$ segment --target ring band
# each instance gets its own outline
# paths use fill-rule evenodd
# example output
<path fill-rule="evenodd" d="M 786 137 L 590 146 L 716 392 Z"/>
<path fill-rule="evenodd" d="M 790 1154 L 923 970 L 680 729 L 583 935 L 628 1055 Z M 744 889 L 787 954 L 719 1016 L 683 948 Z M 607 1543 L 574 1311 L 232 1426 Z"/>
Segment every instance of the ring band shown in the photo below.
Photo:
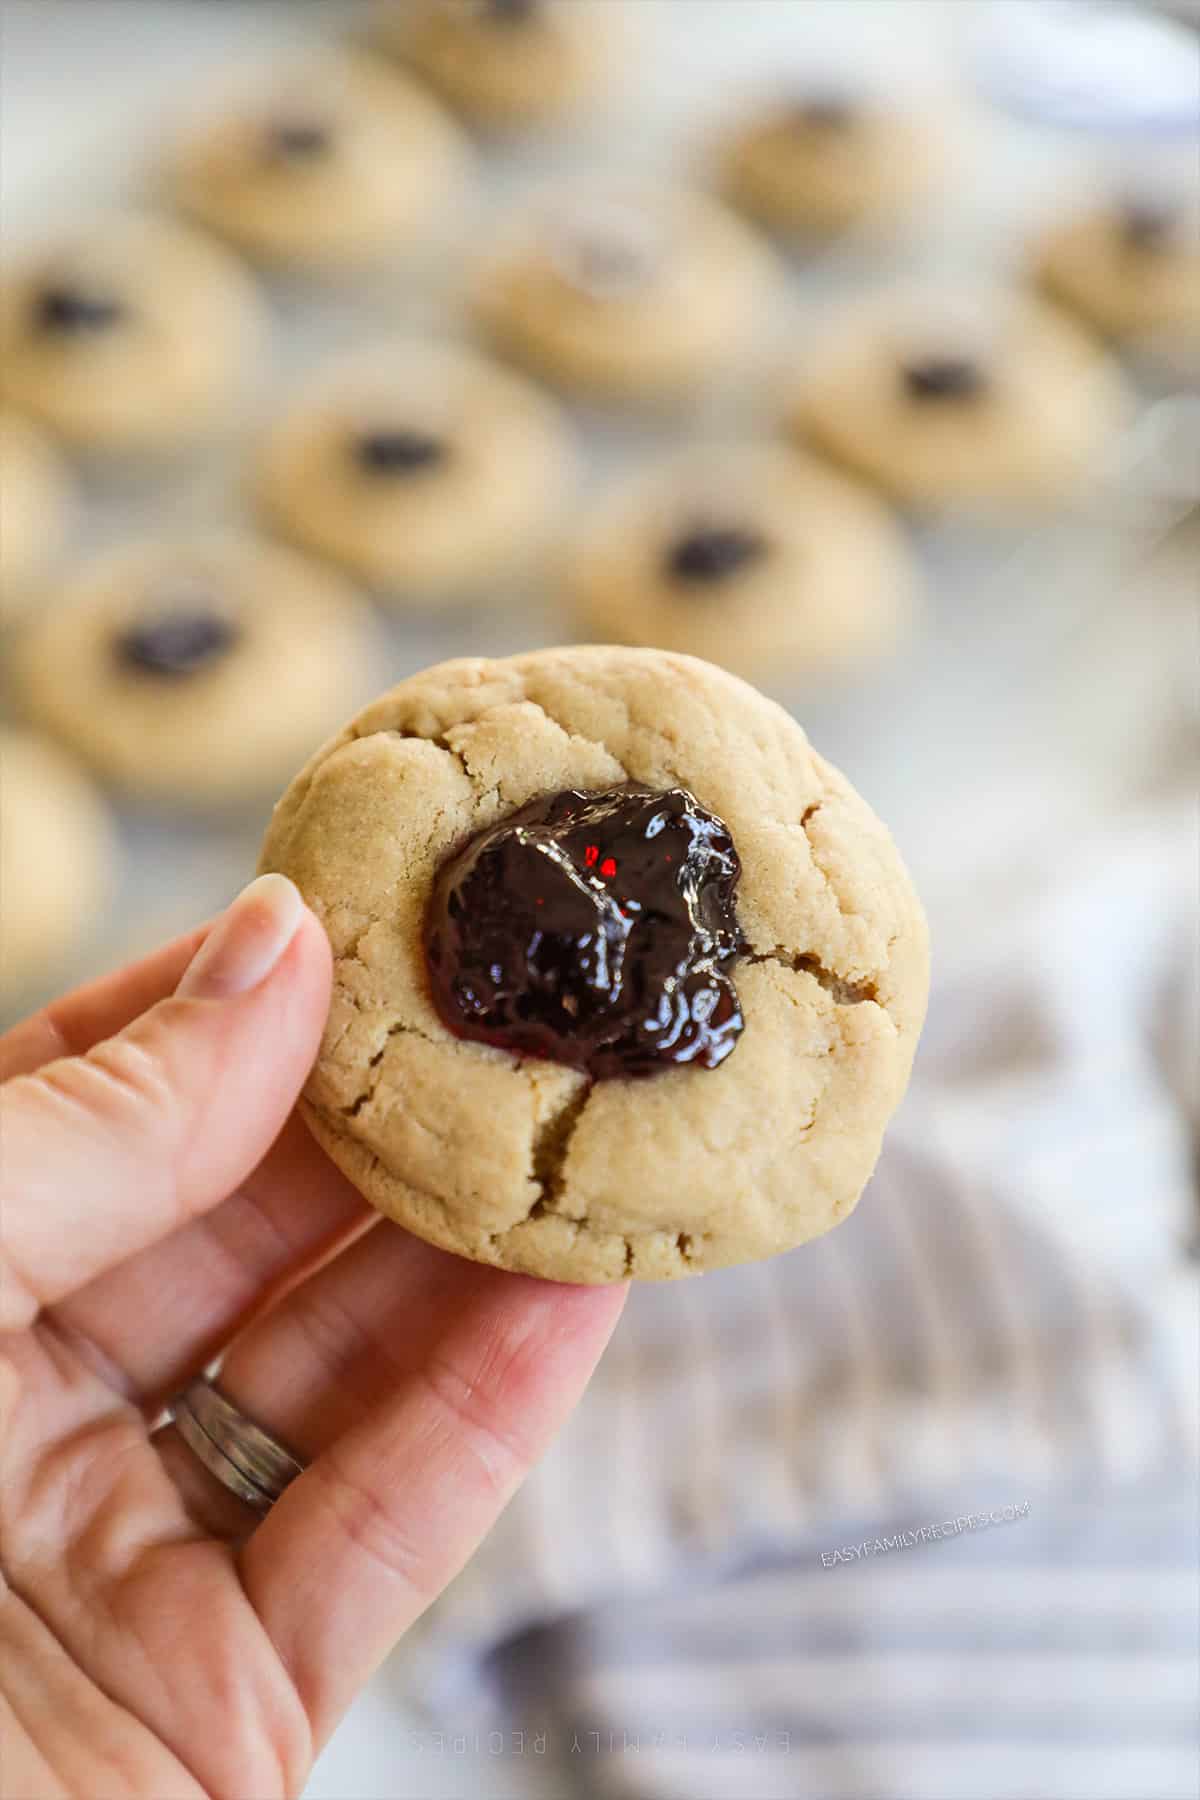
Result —
<path fill-rule="evenodd" d="M 206 1377 L 199 1377 L 171 1402 L 168 1411 L 182 1439 L 213 1476 L 250 1507 L 264 1515 L 293 1480 L 304 1472 L 305 1464 L 242 1412 Z"/>

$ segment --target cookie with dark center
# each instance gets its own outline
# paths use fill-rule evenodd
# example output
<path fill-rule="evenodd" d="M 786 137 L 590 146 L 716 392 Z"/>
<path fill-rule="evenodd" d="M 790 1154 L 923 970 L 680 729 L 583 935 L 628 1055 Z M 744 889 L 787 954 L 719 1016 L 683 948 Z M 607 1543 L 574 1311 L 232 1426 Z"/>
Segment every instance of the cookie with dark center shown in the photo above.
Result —
<path fill-rule="evenodd" d="M 264 137 L 264 151 L 268 161 L 305 165 L 317 161 L 327 155 L 333 146 L 334 134 L 332 127 L 323 120 L 298 116 L 282 117 L 268 124 Z"/>
<path fill-rule="evenodd" d="M 857 107 L 847 95 L 832 89 L 827 91 L 817 91 L 800 97 L 789 109 L 789 121 L 796 130 L 803 132 L 837 133 L 846 131 L 852 126 L 857 115 Z"/>
<path fill-rule="evenodd" d="M 1128 199 L 1120 206 L 1117 222 L 1122 245 L 1128 250 L 1141 254 L 1160 254 L 1169 247 L 1175 234 L 1178 213 L 1166 202 L 1145 197 Z"/>
<path fill-rule="evenodd" d="M 425 951 L 433 998 L 440 1017 L 452 1032 L 522 1055 L 541 1057 L 582 1069 L 594 1078 L 643 1076 L 676 1064 L 716 1068 L 735 1049 L 744 1021 L 729 968 L 743 946 L 735 905 L 741 863 L 727 827 L 684 789 L 661 791 L 631 783 L 596 794 L 570 790 L 536 800 L 474 838 L 443 865 L 436 878 L 426 918 Z"/>
<path fill-rule="evenodd" d="M 985 370 L 977 359 L 964 355 L 935 355 L 906 361 L 901 371 L 905 391 L 908 396 L 919 401 L 972 400 L 980 396 L 988 385 Z"/>
<path fill-rule="evenodd" d="M 665 571 L 673 581 L 695 589 L 718 586 L 761 561 L 770 549 L 767 540 L 760 532 L 743 526 L 710 524 L 696 526 L 673 541 L 665 557 Z"/>
<path fill-rule="evenodd" d="M 448 448 L 444 440 L 432 433 L 405 427 L 383 427 L 360 433 L 353 441 L 353 454 L 360 467 L 371 475 L 388 476 L 409 476 L 429 472 L 439 466 L 448 456 Z"/>
<path fill-rule="evenodd" d="M 47 335 L 82 338 L 100 334 L 121 324 L 127 318 L 127 308 L 123 302 L 111 295 L 62 282 L 45 284 L 35 295 L 31 306 L 34 330 Z"/>
<path fill-rule="evenodd" d="M 213 665 L 233 648 L 241 634 L 235 622 L 224 614 L 197 604 L 150 610 L 120 635 L 115 644 L 116 659 L 125 667 L 155 677 L 173 679 L 186 678 Z"/>

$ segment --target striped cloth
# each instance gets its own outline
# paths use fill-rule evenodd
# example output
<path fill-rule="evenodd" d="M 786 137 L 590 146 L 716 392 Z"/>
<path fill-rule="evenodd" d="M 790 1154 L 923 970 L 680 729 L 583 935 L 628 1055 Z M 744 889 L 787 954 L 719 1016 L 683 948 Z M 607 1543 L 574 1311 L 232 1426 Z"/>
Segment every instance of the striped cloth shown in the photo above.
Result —
<path fill-rule="evenodd" d="M 1174 815 L 1114 864 L 1098 863 L 1007 935 L 1004 956 L 946 989 L 931 1020 L 927 1061 L 860 1209 L 834 1234 L 787 1257 L 663 1288 L 635 1289 L 613 1345 L 572 1425 L 431 1618 L 423 1643 L 400 1654 L 448 1730 L 512 1734 L 555 1766 L 562 1794 L 629 1800 L 1172 1800 L 1198 1791 L 1196 1402 L 1185 1381 L 1195 1302 L 1180 1250 L 1193 1200 L 1189 1134 L 1161 1003 L 1195 991 L 1177 965 L 1193 829 Z"/>
<path fill-rule="evenodd" d="M 1035 1501 L 1016 1524 L 860 1564 L 823 1569 L 810 1558 L 760 1567 L 729 1581 L 594 1611 L 569 1628 L 537 1635 L 509 1653 L 509 1688 L 519 1715 L 544 1732 L 565 1792 L 663 1800 L 827 1800 L 892 1800 L 1193 1800 L 1197 1789 L 1196 1573 L 1185 1548 L 1196 1532 L 1195 1506 L 1148 1493 L 1097 1504 L 1095 1496 Z M 895 1526 L 893 1518 L 862 1528 L 864 1540 Z"/>

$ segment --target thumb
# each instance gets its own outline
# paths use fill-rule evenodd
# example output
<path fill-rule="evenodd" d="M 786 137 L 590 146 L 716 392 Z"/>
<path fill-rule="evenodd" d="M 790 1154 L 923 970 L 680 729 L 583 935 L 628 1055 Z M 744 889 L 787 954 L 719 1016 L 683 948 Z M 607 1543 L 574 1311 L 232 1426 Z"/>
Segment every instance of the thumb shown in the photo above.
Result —
<path fill-rule="evenodd" d="M 224 1199 L 262 1158 L 287 1117 L 316 1054 L 328 1008 L 332 964 L 326 936 L 291 882 L 273 873 L 252 883 L 211 928 L 171 997 L 158 1002 L 122 1031 L 80 1056 L 60 1059 L 0 1087 L 3 1163 L 0 1185 L 0 1330 L 22 1327 L 47 1305 Z"/>

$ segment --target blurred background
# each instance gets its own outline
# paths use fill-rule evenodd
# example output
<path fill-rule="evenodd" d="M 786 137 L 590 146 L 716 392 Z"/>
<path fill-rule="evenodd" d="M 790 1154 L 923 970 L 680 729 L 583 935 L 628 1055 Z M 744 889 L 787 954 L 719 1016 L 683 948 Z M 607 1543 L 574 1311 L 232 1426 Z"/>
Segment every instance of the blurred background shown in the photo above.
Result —
<path fill-rule="evenodd" d="M 1195 1792 L 1196 939 L 1197 551 L 1200 546 L 1200 41 L 1196 8 L 984 0 L 462 0 L 460 5 L 208 0 L 5 0 L 0 58 L 0 513 L 4 683 L 0 1004 L 5 1018 L 205 917 L 248 879 L 269 807 L 293 769 L 364 697 L 438 658 L 614 636 L 725 659 L 789 708 L 893 828 L 931 915 L 936 989 L 913 1092 L 844 1248 L 785 1258 L 769 1295 L 735 1271 L 671 1295 L 641 1292 L 582 1418 L 421 1639 L 399 1651 L 318 1764 L 313 1796 L 836 1795 L 852 1800 L 1158 1800 Z M 831 1565 L 834 1550 L 1009 1506 L 1002 1522 Z"/>

